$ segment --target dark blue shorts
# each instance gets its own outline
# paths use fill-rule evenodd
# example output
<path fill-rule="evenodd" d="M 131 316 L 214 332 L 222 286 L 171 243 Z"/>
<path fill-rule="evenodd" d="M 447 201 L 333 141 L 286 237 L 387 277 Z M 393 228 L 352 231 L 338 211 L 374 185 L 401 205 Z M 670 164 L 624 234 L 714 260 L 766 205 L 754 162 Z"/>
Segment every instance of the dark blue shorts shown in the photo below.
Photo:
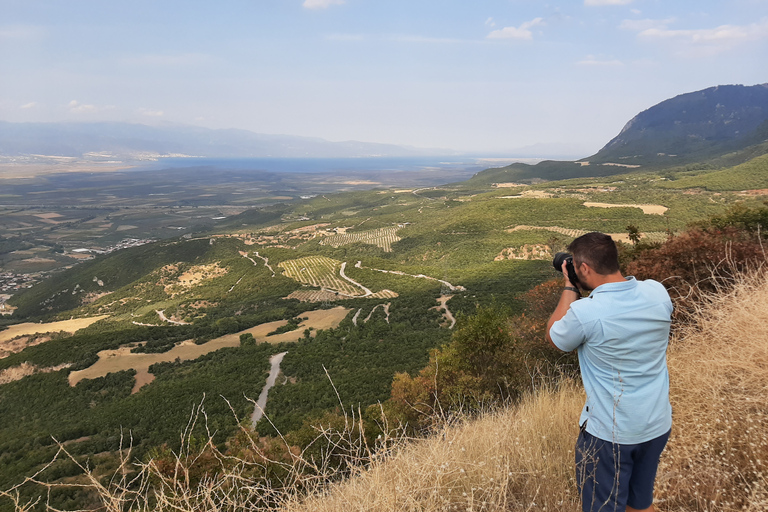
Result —
<path fill-rule="evenodd" d="M 581 496 L 583 512 L 624 512 L 627 505 L 637 509 L 644 509 L 652 506 L 654 483 L 660 456 L 668 440 L 670 432 L 649 441 L 638 444 L 617 444 L 597 438 L 582 429 L 576 444 L 576 481 Z"/>

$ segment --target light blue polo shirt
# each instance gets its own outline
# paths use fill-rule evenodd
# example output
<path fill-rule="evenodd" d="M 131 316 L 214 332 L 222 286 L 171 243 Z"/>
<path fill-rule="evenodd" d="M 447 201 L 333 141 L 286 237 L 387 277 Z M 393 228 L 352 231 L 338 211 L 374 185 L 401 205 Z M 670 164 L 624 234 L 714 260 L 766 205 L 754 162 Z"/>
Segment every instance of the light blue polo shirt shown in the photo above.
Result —
<path fill-rule="evenodd" d="M 672 423 L 666 355 L 673 307 L 666 289 L 659 283 L 652 280 L 638 281 L 629 276 L 626 281 L 599 285 L 588 297 L 573 303 L 563 318 L 552 325 L 550 335 L 555 345 L 563 351 L 577 350 L 587 400 L 581 414 L 580 424 L 587 420 L 586 430 L 594 436 L 607 441 L 623 444 L 636 444 L 651 440 L 667 432 Z"/>

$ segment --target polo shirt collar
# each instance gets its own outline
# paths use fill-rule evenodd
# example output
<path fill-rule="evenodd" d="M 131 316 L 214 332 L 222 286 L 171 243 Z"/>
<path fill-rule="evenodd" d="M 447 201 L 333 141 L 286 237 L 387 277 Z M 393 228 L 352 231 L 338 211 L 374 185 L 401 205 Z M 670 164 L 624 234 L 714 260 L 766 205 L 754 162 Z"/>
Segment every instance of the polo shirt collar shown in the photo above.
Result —
<path fill-rule="evenodd" d="M 590 293 L 589 297 L 599 293 L 606 293 L 624 291 L 632 289 L 636 287 L 638 282 L 636 280 L 634 276 L 626 276 L 624 282 L 617 282 L 605 283 L 600 285 L 596 288 Z"/>

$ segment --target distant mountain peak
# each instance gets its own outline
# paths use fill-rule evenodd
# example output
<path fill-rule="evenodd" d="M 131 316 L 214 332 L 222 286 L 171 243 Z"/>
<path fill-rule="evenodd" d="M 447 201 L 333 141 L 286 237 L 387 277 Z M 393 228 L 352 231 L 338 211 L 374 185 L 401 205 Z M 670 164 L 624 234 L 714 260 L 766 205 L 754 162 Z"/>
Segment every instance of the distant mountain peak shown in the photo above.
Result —
<path fill-rule="evenodd" d="M 737 85 L 720 85 L 670 98 L 638 114 L 627 123 L 616 137 L 611 140 L 595 155 L 586 159 L 592 162 L 627 161 L 647 164 L 659 163 L 662 159 L 674 164 L 670 159 L 684 161 L 739 149 L 765 141 L 768 127 L 768 83 L 751 86 Z"/>

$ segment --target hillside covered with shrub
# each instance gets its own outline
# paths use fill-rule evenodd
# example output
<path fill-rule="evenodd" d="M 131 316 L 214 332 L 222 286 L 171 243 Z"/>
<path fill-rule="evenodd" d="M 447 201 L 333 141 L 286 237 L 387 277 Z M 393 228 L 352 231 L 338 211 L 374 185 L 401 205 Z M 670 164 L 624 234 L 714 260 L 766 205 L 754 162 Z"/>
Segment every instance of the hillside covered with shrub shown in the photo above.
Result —
<path fill-rule="evenodd" d="M 390 396 L 367 408 L 345 403 L 331 379 L 329 399 L 339 404 L 269 436 L 252 432 L 242 423 L 223 443 L 203 404 L 197 407 L 178 445 L 161 444 L 137 460 L 129 449 L 130 439 L 124 438 L 110 469 L 96 472 L 66 443 L 58 444 L 57 460 L 33 477 L 2 493 L 16 510 L 24 510 L 32 488 L 44 488 L 49 498 L 77 491 L 81 501 L 115 510 L 383 510 L 572 510 L 578 503 L 572 476 L 573 445 L 583 398 L 575 359 L 545 346 L 542 332 L 559 294 L 560 282 L 551 279 L 520 295 L 521 306 L 514 311 L 492 300 L 461 317 L 449 340 L 431 352 L 426 366 L 395 374 Z M 768 219 L 768 208 L 737 205 L 662 242 L 640 242 L 622 247 L 621 256 L 624 273 L 659 280 L 668 287 L 677 307 L 669 357 L 674 415 L 673 433 L 658 476 L 658 502 L 667 510 L 763 510 L 768 503 L 764 466 L 768 451 L 768 407 L 763 400 L 768 387 L 768 329 L 763 321 L 768 304 L 764 225 Z M 47 470 L 68 467 L 69 480 L 43 478 Z M 314 371 L 311 364 L 291 369 L 291 376 Z M 347 338 L 358 335 L 349 325 L 342 329 Z M 326 374 L 302 380 L 319 384 Z M 361 358 L 356 367 L 365 368 L 369 365 Z"/>

